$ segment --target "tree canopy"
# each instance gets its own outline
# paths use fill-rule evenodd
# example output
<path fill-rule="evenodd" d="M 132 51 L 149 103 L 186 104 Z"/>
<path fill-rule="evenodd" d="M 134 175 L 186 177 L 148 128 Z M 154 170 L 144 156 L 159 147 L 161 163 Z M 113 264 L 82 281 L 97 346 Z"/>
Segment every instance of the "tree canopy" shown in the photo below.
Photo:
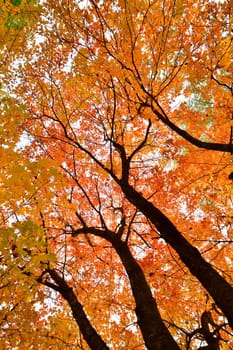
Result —
<path fill-rule="evenodd" d="M 57 1 L 5 0 L 0 4 L 1 61 L 0 178 L 0 270 L 0 347 L 6 349 L 81 349 L 218 350 L 233 349 L 233 249 L 233 174 L 232 1 L 181 0 L 61 0 Z"/>

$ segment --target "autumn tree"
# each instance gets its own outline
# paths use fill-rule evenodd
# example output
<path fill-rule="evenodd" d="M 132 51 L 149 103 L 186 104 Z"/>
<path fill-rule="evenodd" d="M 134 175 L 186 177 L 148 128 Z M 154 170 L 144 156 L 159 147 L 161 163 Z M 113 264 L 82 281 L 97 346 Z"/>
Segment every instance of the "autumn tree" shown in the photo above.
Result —
<path fill-rule="evenodd" d="M 1 99 L 1 191 L 0 196 L 1 228 L 1 346 L 5 349 L 132 349 L 198 349 L 221 350 L 233 348 L 232 334 L 233 320 L 232 253 L 232 156 L 233 152 L 232 97 L 232 22 L 230 2 L 157 0 L 79 1 L 71 0 L 45 1 L 39 3 L 27 1 L 5 1 L 2 10 L 6 15 L 1 28 L 11 45 L 1 43 L 5 63 L 1 67 L 2 90 Z M 20 13 L 20 25 L 9 19 Z"/>

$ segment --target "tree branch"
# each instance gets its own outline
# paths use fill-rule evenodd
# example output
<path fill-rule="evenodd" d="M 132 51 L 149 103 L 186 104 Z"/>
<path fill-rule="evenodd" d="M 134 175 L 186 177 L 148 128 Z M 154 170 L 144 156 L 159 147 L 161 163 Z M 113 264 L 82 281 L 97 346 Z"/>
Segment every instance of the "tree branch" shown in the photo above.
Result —
<path fill-rule="evenodd" d="M 156 302 L 153 297 L 149 286 L 142 270 L 130 251 L 127 243 L 122 241 L 120 236 L 113 231 L 100 229 L 93 227 L 84 227 L 73 231 L 72 236 L 75 237 L 80 234 L 87 234 L 89 233 L 105 239 L 110 242 L 118 254 L 125 269 L 128 275 L 136 305 L 135 312 L 137 316 L 137 322 L 141 330 L 146 346 L 148 350 L 160 349 L 173 350 L 178 350 L 179 348 L 175 341 L 169 332 L 160 315 Z"/>
<path fill-rule="evenodd" d="M 146 199 L 130 185 L 123 182 L 120 182 L 119 184 L 127 199 L 139 210 L 147 217 L 158 230 L 161 236 L 177 253 L 184 264 L 188 267 L 190 271 L 200 282 L 203 286 L 210 294 L 215 301 L 217 305 L 222 311 L 228 319 L 230 325 L 233 329 L 233 288 L 201 255 L 199 251 L 187 241 L 172 222 L 168 218 L 165 214 L 164 214 L 150 202 Z"/>
<path fill-rule="evenodd" d="M 233 153 L 233 144 L 229 143 L 230 144 L 225 144 L 210 142 L 205 142 L 198 139 L 194 137 L 187 132 L 185 130 L 181 129 L 170 120 L 167 116 L 168 115 L 164 115 L 157 110 L 152 104 L 147 104 L 148 108 L 149 106 L 153 112 L 158 118 L 160 120 L 172 130 L 187 141 L 197 147 L 200 148 L 208 150 L 217 151 L 222 152 Z"/>
<path fill-rule="evenodd" d="M 81 304 L 78 299 L 73 290 L 61 276 L 57 273 L 55 269 L 47 269 L 46 271 L 56 284 L 50 282 L 41 278 L 37 281 L 60 293 L 62 296 L 68 303 L 72 311 L 74 317 L 82 333 L 85 340 L 89 346 L 93 350 L 109 350 L 109 348 L 96 331 L 91 324 L 86 315 Z"/>

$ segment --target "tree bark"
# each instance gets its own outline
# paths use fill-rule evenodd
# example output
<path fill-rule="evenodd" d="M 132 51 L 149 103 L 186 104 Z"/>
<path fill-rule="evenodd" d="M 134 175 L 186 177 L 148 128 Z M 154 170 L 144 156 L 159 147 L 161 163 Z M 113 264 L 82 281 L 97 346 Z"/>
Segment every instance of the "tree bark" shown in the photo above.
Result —
<path fill-rule="evenodd" d="M 127 273 L 136 305 L 135 312 L 137 316 L 137 322 L 141 330 L 145 344 L 148 350 L 179 350 L 179 347 L 169 332 L 162 319 L 155 300 L 152 295 L 151 290 L 146 280 L 143 272 L 140 266 L 135 259 L 126 243 L 122 241 L 119 235 L 109 230 L 104 230 L 91 227 L 84 227 L 73 232 L 73 238 L 79 234 L 85 234 L 89 233 L 103 238 L 110 242 L 118 254 Z"/>
<path fill-rule="evenodd" d="M 86 315 L 80 302 L 79 302 L 77 297 L 73 291 L 73 289 L 68 285 L 64 279 L 60 277 L 58 273 L 53 269 L 48 270 L 48 272 L 51 277 L 56 283 L 56 286 L 48 282 L 42 282 L 42 283 L 55 290 L 59 292 L 62 296 L 68 303 L 72 311 L 75 320 L 78 325 L 81 332 L 85 340 L 89 346 L 93 350 L 109 350 L 109 348 L 96 331 L 91 324 Z"/>
<path fill-rule="evenodd" d="M 119 183 L 127 199 L 150 220 L 159 231 L 161 236 L 177 253 L 182 261 L 188 268 L 193 275 L 200 281 L 203 286 L 209 293 L 215 301 L 217 306 L 219 307 L 228 319 L 229 324 L 233 329 L 233 289 L 231 285 L 207 262 L 205 260 L 197 249 L 190 244 L 182 235 L 171 221 L 158 209 L 150 202 L 147 200 L 131 186 L 123 181 L 120 181 Z"/>
<path fill-rule="evenodd" d="M 176 350 L 180 349 L 163 322 L 155 301 L 152 295 L 151 290 L 146 280 L 142 269 L 132 255 L 127 244 L 119 240 L 115 240 L 115 242 L 112 242 L 113 246 L 116 250 L 124 266 L 130 281 L 132 291 L 136 304 L 135 312 L 137 316 L 137 322 L 142 332 L 145 343 L 148 350 Z"/>
<path fill-rule="evenodd" d="M 159 119 L 161 121 L 166 125 L 173 131 L 178 135 L 185 139 L 186 141 L 199 148 L 209 150 L 233 154 L 233 144 L 231 143 L 221 144 L 223 143 L 207 142 L 198 139 L 194 137 L 186 131 L 182 129 L 181 129 L 169 119 L 167 115 L 164 115 L 157 110 L 153 105 L 147 104 L 144 105 L 150 107 L 153 112 Z"/>

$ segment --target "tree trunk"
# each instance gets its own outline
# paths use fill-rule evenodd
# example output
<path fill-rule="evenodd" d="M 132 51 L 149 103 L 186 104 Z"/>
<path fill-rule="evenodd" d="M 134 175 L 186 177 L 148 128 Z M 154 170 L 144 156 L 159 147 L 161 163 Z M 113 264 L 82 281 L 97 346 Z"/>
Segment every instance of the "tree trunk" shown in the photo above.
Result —
<path fill-rule="evenodd" d="M 118 239 L 113 240 L 111 242 L 116 250 L 124 266 L 129 278 L 134 298 L 136 303 L 136 307 L 135 311 L 137 316 L 137 322 L 142 332 L 145 343 L 148 350 L 176 350 L 180 349 L 164 324 L 161 317 L 155 301 L 152 295 L 151 290 L 145 278 L 143 271 L 131 253 L 127 244 Z"/>
<path fill-rule="evenodd" d="M 190 244 L 181 234 L 172 222 L 158 209 L 150 202 L 147 200 L 131 186 L 123 181 L 119 183 L 127 199 L 150 220 L 159 231 L 161 236 L 177 253 L 183 263 L 187 266 L 190 271 L 200 282 L 209 293 L 215 301 L 217 305 L 228 319 L 230 325 L 233 329 L 233 289 L 231 285 L 227 283 L 225 279 L 207 262 L 203 258 L 197 249 Z"/>
<path fill-rule="evenodd" d="M 73 231 L 72 235 L 74 237 L 80 234 L 87 234 L 89 233 L 100 237 L 110 242 L 120 258 L 129 278 L 130 283 L 136 306 L 135 311 L 137 318 L 137 322 L 141 330 L 145 344 L 148 350 L 178 350 L 180 349 L 163 322 L 155 300 L 152 295 L 150 288 L 146 280 L 142 270 L 130 251 L 126 243 L 122 241 L 120 236 L 111 230 L 98 229 L 94 227 L 87 227 L 87 226 Z"/>
<path fill-rule="evenodd" d="M 43 283 L 54 289 L 59 292 L 62 296 L 68 303 L 72 311 L 74 318 L 77 323 L 82 334 L 85 340 L 89 346 L 91 350 L 109 350 L 109 347 L 105 343 L 100 336 L 93 327 L 87 317 L 84 311 L 82 306 L 78 300 L 72 288 L 68 285 L 64 279 L 60 277 L 58 273 L 54 270 L 48 270 L 49 274 L 56 283 L 58 285 L 53 287 L 51 283 Z"/>

